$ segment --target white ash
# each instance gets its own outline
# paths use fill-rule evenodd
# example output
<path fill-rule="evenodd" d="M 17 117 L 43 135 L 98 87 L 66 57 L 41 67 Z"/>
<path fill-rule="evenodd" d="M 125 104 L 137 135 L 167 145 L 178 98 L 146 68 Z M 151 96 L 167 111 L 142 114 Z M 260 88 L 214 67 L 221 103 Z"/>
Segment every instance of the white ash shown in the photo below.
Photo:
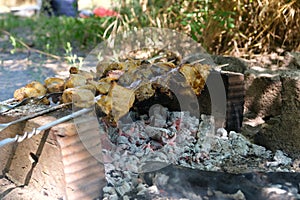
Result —
<path fill-rule="evenodd" d="M 227 133 L 226 129 L 222 128 L 218 128 L 216 136 L 218 136 L 224 139 L 226 139 L 228 137 L 228 133 Z"/>
<path fill-rule="evenodd" d="M 166 124 L 168 112 L 167 114 L 167 108 L 164 107 L 160 105 L 156 104 L 150 107 L 152 108 L 149 109 L 150 121 L 150 125 L 153 126 L 163 128 Z"/>
<path fill-rule="evenodd" d="M 269 184 L 268 187 L 263 188 L 264 193 L 267 195 L 264 195 L 270 199 L 299 199 L 300 197 L 298 190 L 298 188 L 292 187 L 291 186 L 291 185 L 272 184 L 271 184 Z"/>
<path fill-rule="evenodd" d="M 223 192 L 219 191 L 212 191 L 212 192 L 211 196 L 215 196 L 215 198 L 220 199 L 227 199 L 242 200 L 246 200 L 246 198 L 242 191 L 238 190 L 236 193 L 232 194 L 224 194 Z"/>
<path fill-rule="evenodd" d="M 225 129 L 219 128 L 215 133 L 215 126 L 213 116 L 202 115 L 200 125 L 198 119 L 192 116 L 187 112 L 168 112 L 166 108 L 156 106 L 152 111 L 149 116 L 141 116 L 141 119 L 127 123 L 121 120 L 118 125 L 119 129 L 111 129 L 107 132 L 112 143 L 111 149 L 103 149 L 103 155 L 105 166 L 106 179 L 108 184 L 103 190 L 105 199 L 114 199 L 122 197 L 126 195 L 130 200 L 132 196 L 145 199 L 152 193 L 160 193 L 154 188 L 142 183 L 139 177 L 139 173 L 158 170 L 170 164 L 181 165 L 187 167 L 211 171 L 246 172 L 252 169 L 267 171 L 279 171 L 290 170 L 292 160 L 278 151 L 274 156 L 272 152 L 263 147 L 251 143 L 247 138 L 240 134 L 232 131 L 228 134 Z M 159 180 L 160 184 L 164 184 L 164 180 Z"/>
<path fill-rule="evenodd" d="M 268 162 L 267 163 L 268 166 L 276 167 L 280 165 L 291 165 L 292 163 L 292 159 L 286 156 L 281 150 L 277 150 L 274 156 L 274 160 L 276 161 Z"/>

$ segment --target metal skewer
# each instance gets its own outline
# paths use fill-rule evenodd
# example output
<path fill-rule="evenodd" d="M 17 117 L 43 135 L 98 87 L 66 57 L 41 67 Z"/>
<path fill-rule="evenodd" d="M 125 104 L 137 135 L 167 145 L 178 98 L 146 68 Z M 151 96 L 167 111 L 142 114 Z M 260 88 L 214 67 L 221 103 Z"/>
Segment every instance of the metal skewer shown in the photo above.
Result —
<path fill-rule="evenodd" d="M 54 126 L 69 120 L 77 117 L 83 114 L 85 114 L 93 110 L 93 108 L 85 108 L 63 117 L 47 124 L 34 129 L 30 132 L 26 132 L 22 135 L 17 135 L 13 138 L 7 138 L 0 141 L 0 147 L 1 147 L 10 143 L 17 142 L 21 142 L 25 140 L 26 139 L 33 137 L 34 135 L 38 135 L 42 131 L 46 130 Z"/>
<path fill-rule="evenodd" d="M 34 129 L 30 132 L 26 132 L 22 135 L 17 135 L 13 138 L 8 138 L 1 140 L 0 141 L 0 148 L 5 145 L 10 143 L 17 142 L 21 142 L 34 136 L 34 135 L 38 135 L 41 131 L 46 130 L 54 126 L 69 120 L 77 117 L 83 114 L 85 114 L 93 110 L 93 106 L 89 108 L 84 108 L 69 115 L 65 116 L 47 124 Z M 27 117 L 22 118 L 6 124 L 0 124 L 0 132 L 1 130 L 1 126 L 4 127 L 2 130 L 10 125 L 29 119 L 33 118 L 58 109 L 70 104 L 72 103 L 65 103 L 67 104 L 62 104 L 51 108 L 47 110 L 43 111 Z M 94 102 L 100 99 L 102 95 L 99 95 L 94 98 Z"/>
<path fill-rule="evenodd" d="M 0 132 L 12 125 L 17 123 L 31 119 L 45 114 L 62 108 L 66 106 L 72 104 L 70 103 L 64 103 L 66 104 L 57 105 L 59 106 L 54 106 L 50 108 L 34 114 L 29 116 L 24 117 L 11 122 L 0 124 Z"/>
<path fill-rule="evenodd" d="M 22 101 L 15 104 L 14 105 L 4 104 L 1 103 L 0 106 L 0 113 L 3 113 L 8 111 L 12 109 L 25 104 L 29 101 L 30 101 L 30 98 L 25 98 L 27 99 L 23 99 Z"/>
<path fill-rule="evenodd" d="M 51 93 L 43 95 L 44 96 L 34 97 L 30 97 L 26 98 L 19 102 L 15 104 L 11 105 L 0 102 L 0 114 L 8 111 L 15 108 L 26 104 L 31 101 L 39 101 L 45 98 L 51 97 L 50 98 L 54 95 L 57 95 L 62 93 L 60 92 L 54 92 L 56 93 Z"/>
<path fill-rule="evenodd" d="M 80 110 L 69 115 L 63 117 L 47 124 L 34 129 L 30 132 L 26 132 L 22 135 L 16 135 L 16 136 L 12 138 L 8 138 L 1 140 L 0 141 L 0 147 L 1 147 L 7 144 L 15 142 L 21 142 L 34 136 L 35 135 L 39 134 L 41 131 L 46 130 L 56 125 L 69 120 L 77 117 L 83 114 L 85 114 L 93 110 L 93 108 L 85 108 Z M 24 117 L 14 121 L 8 123 L 0 124 L 0 132 L 11 125 L 33 118 L 61 108 L 71 103 L 66 103 L 68 104 L 62 104 L 40 112 L 33 115 Z M 153 59 L 148 59 L 148 61 L 155 60 L 160 58 L 164 56 L 160 55 L 158 56 L 151 58 Z M 194 64 L 202 61 L 206 59 L 200 59 L 202 60 L 197 60 L 192 63 Z M 102 94 L 95 97 L 96 101 L 101 98 Z"/>

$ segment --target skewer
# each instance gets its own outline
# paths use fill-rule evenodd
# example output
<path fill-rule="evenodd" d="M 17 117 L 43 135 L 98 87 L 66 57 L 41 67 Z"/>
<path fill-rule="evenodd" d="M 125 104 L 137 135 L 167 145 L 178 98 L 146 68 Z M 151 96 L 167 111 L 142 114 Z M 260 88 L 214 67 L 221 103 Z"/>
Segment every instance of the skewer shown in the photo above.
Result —
<path fill-rule="evenodd" d="M 30 138 L 35 135 L 39 134 L 41 131 L 46 130 L 56 125 L 69 120 L 77 117 L 81 115 L 89 112 L 92 111 L 92 108 L 85 108 L 80 110 L 69 115 L 63 117 L 47 124 L 34 129 L 30 132 L 26 132 L 22 135 L 17 135 L 13 138 L 7 138 L 0 141 L 0 147 L 1 147 L 7 144 L 15 142 L 21 142 L 25 140 L 26 139 Z M 8 123 L 0 124 L 0 132 L 11 125 L 33 118 L 61 108 L 65 106 L 71 104 L 69 103 L 65 104 L 62 104 L 40 112 L 33 115 L 22 118 Z M 193 62 L 193 64 L 204 60 L 206 59 L 201 59 Z M 154 60 L 159 58 L 163 56 L 160 55 L 159 56 L 152 58 Z M 102 96 L 100 95 L 96 97 L 95 96 L 95 100 L 99 99 Z M 152 60 L 150 59 L 148 61 Z"/>
<path fill-rule="evenodd" d="M 44 96 L 34 97 L 30 97 L 26 98 L 19 102 L 12 105 L 6 104 L 3 102 L 0 103 L 0 114 L 4 113 L 10 110 L 15 108 L 26 104 L 31 101 L 41 101 L 42 99 L 51 97 L 58 94 L 61 94 L 61 92 L 54 92 L 56 93 L 51 93 L 43 95 Z M 9 99 L 12 101 L 15 99 Z"/>
<path fill-rule="evenodd" d="M 30 101 L 30 98 L 25 98 L 27 99 L 24 99 L 21 101 L 13 105 L 6 104 L 2 104 L 1 102 L 0 106 L 0 114 L 8 111 L 12 109 L 25 104 L 29 101 Z"/>
<path fill-rule="evenodd" d="M 27 116 L 16 120 L 11 122 L 0 124 L 0 133 L 5 129 L 14 124 L 34 118 L 45 114 L 62 108 L 67 106 L 68 105 L 72 104 L 70 103 L 67 103 L 63 104 L 51 107 L 51 108 L 41 111 L 32 115 Z"/>
<path fill-rule="evenodd" d="M 84 108 L 73 113 L 69 115 L 65 116 L 47 124 L 34 129 L 30 132 L 26 132 L 22 135 L 18 135 L 18 133 L 15 137 L 11 138 L 7 138 L 0 141 L 0 148 L 10 143 L 17 142 L 21 142 L 34 136 L 34 135 L 38 135 L 41 131 L 46 130 L 54 126 L 69 120 L 77 117 L 83 114 L 85 114 L 93 110 L 93 106 L 89 108 Z M 49 112 L 52 111 L 59 109 L 67 105 L 69 105 L 72 103 L 65 103 L 67 104 L 62 104 L 51 108 L 49 109 L 36 114 L 13 121 L 6 124 L 0 124 L 0 132 L 1 130 L 1 126 L 7 126 L 3 128 L 7 128 L 10 125 L 39 116 Z M 95 102 L 96 101 L 100 99 L 102 95 L 99 95 L 94 98 Z"/>
<path fill-rule="evenodd" d="M 26 139 L 30 138 L 35 135 L 39 134 L 42 130 L 45 130 L 50 128 L 56 125 L 69 120 L 78 116 L 82 114 L 84 114 L 92 110 L 91 108 L 85 108 L 83 109 L 66 116 L 56 120 L 38 128 L 34 129 L 30 132 L 26 132 L 22 135 L 17 135 L 13 138 L 7 138 L 0 141 L 0 147 L 1 147 L 7 144 L 15 142 L 21 142 L 25 140 Z M 50 112 L 61 108 L 65 106 L 71 104 L 69 103 L 65 104 L 62 104 L 51 108 L 40 112 L 30 116 L 27 116 L 11 122 L 0 124 L 0 133 L 5 129 L 11 125 L 30 119 L 34 118 L 36 117 Z M 95 97 L 96 102 L 102 96 L 100 95 L 99 95 Z M 157 59 L 161 57 L 162 56 L 158 56 L 154 58 Z"/>
<path fill-rule="evenodd" d="M 35 135 L 37 135 L 43 131 L 48 129 L 54 126 L 69 120 L 77 117 L 83 114 L 85 114 L 93 110 L 93 108 L 85 108 L 71 114 L 58 119 L 54 121 L 44 125 L 32 130 L 31 132 L 26 132 L 22 135 L 16 135 L 15 137 L 11 138 L 7 138 L 0 141 L 0 147 L 2 147 L 10 143 L 17 142 L 21 142 L 34 136 Z"/>

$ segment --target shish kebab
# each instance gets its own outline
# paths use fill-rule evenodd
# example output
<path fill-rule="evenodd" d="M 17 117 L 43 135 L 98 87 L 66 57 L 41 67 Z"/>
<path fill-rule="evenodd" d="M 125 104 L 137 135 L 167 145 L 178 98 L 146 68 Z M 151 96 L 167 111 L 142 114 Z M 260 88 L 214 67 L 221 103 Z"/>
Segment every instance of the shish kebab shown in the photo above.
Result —
<path fill-rule="evenodd" d="M 42 132 L 43 131 L 48 129 L 54 126 L 59 124 L 70 120 L 92 111 L 94 108 L 92 107 L 88 107 L 90 108 L 85 108 L 63 117 L 47 124 L 34 129 L 30 132 L 26 132 L 22 135 L 16 135 L 15 137 L 11 138 L 7 138 L 0 141 L 0 147 L 15 142 L 21 142 L 34 136 Z M 64 104 L 51 108 L 43 112 L 37 113 L 31 116 L 25 117 L 15 121 L 4 124 L 0 124 L 0 132 L 9 126 L 16 123 L 39 116 L 51 111 L 56 110 L 65 106 L 67 105 Z M 94 100 L 97 101 L 103 95 L 97 95 Z M 205 59 L 203 59 L 192 62 L 195 63 L 200 62 L 204 60 Z M 156 57 L 148 60 L 147 59 L 148 62 L 152 60 L 159 59 Z M 160 57 L 162 56 L 157 56 Z"/>
<path fill-rule="evenodd" d="M 89 112 L 93 110 L 93 109 L 94 108 L 90 107 L 89 108 L 85 108 L 75 112 L 69 115 L 65 116 L 47 124 L 34 129 L 30 132 L 26 132 L 22 135 L 18 135 L 18 133 L 15 137 L 11 138 L 6 138 L 2 140 L 0 140 L 0 147 L 1 147 L 14 142 L 21 142 L 34 136 L 35 135 L 39 134 L 39 133 L 61 123 L 65 122 L 80 116 Z M 46 109 L 32 115 L 27 116 L 7 123 L 4 123 L 0 124 L 0 133 L 4 130 L 10 126 L 30 119 L 49 113 L 53 111 L 58 110 L 71 104 L 72 103 L 62 103 L 64 104 L 54 106 L 48 109 Z M 13 108 L 23 104 L 33 98 L 28 98 L 24 99 L 19 103 L 13 106 L 8 106 L 10 107 L 0 110 L 3 112 L 5 112 Z M 161 55 L 153 57 L 147 60 L 149 62 L 164 57 Z M 97 95 L 99 96 L 95 97 L 95 101 L 97 101 L 101 96 L 102 95 Z M 43 95 L 43 96 L 36 98 L 37 99 L 42 99 L 47 95 Z"/>

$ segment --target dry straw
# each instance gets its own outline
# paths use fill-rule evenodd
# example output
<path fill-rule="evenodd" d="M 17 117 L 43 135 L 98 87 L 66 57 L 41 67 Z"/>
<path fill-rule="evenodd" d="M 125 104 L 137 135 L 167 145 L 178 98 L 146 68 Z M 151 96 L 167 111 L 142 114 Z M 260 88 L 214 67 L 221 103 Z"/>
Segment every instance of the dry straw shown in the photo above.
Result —
<path fill-rule="evenodd" d="M 189 34 L 193 34 L 200 43 L 211 53 L 224 54 L 232 54 L 246 57 L 255 54 L 265 52 L 271 52 L 280 49 L 287 51 L 300 51 L 300 37 L 299 33 L 300 27 L 300 0 L 235 0 L 231 1 L 219 0 L 204 1 L 198 0 L 191 1 L 185 0 L 171 0 L 166 2 L 159 6 L 152 4 L 149 0 L 146 8 L 145 1 L 141 1 L 143 10 L 143 18 L 146 25 L 150 26 L 175 29 Z M 131 14 L 123 16 L 123 27 L 141 26 L 145 26 L 139 17 L 141 15 L 131 8 Z M 227 28 L 229 18 L 233 19 L 234 27 Z M 194 21 L 198 26 L 195 34 L 191 25 Z M 186 13 L 192 13 L 187 18 Z M 189 23 L 181 23 L 185 20 Z"/>

